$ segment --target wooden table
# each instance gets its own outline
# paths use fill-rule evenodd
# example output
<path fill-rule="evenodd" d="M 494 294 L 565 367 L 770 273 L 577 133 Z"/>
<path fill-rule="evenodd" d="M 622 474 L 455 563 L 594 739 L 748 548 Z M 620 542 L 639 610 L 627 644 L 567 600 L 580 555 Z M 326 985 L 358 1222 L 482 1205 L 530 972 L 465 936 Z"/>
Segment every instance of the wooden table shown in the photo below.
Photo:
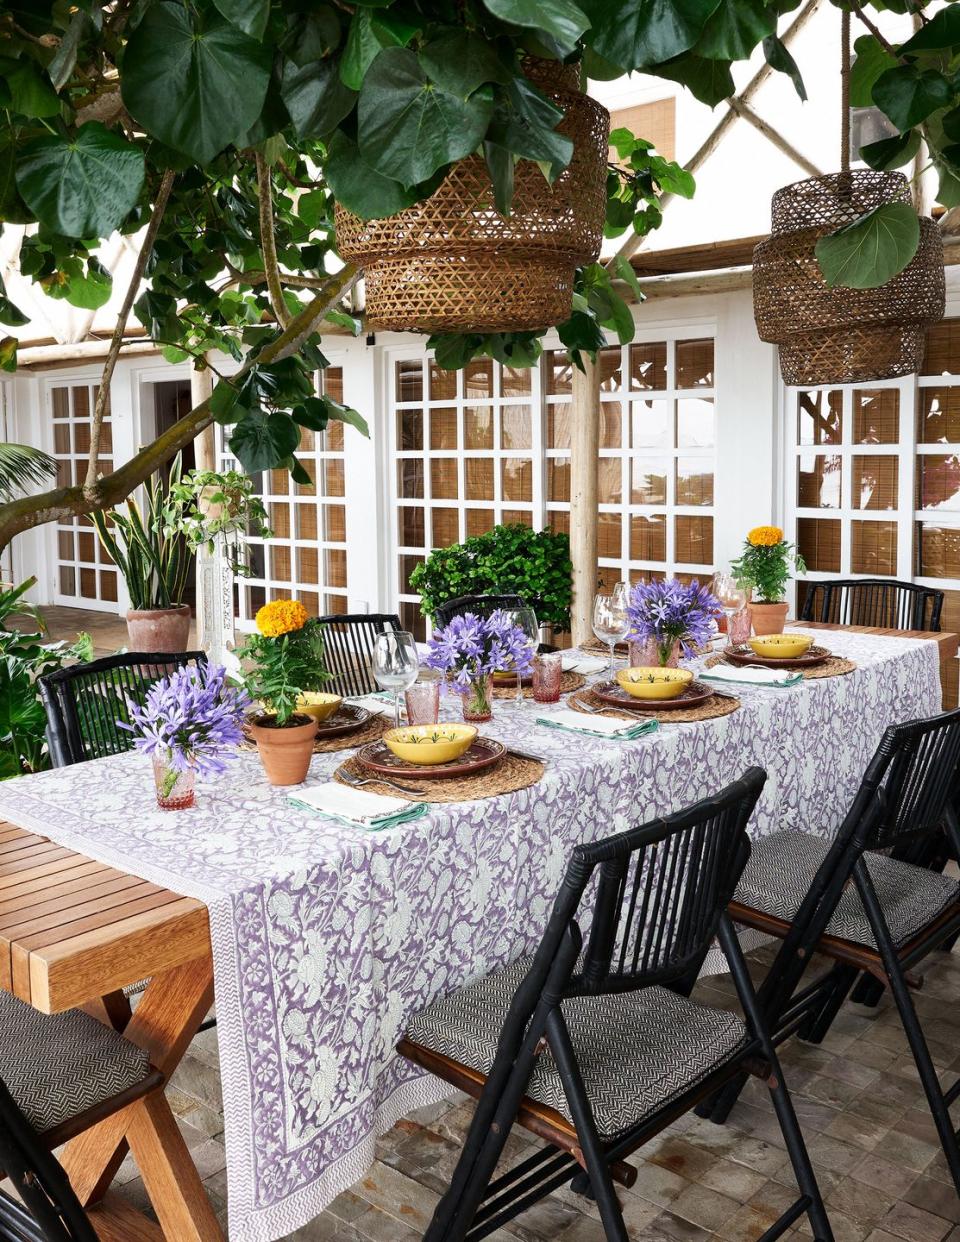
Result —
<path fill-rule="evenodd" d="M 0 985 L 47 1014 L 81 1006 L 148 1051 L 152 1064 L 170 1078 L 213 1002 L 213 975 L 207 910 L 203 904 L 104 865 L 8 823 L 0 823 Z M 127 1107 L 69 1143 L 60 1157 L 81 1202 L 90 1208 L 93 1224 L 105 1242 L 222 1242 L 223 1235 L 194 1165 L 165 1102 L 154 1096 Z M 107 1192 L 130 1144 L 162 1229 Z M 133 1013 L 122 989 L 149 976 L 150 982 Z"/>

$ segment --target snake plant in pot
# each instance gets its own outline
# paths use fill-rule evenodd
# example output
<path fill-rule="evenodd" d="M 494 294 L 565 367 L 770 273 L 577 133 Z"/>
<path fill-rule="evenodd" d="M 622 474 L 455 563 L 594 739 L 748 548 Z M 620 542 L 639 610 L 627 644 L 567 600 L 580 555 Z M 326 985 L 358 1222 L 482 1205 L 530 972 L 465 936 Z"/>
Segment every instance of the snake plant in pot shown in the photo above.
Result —
<path fill-rule="evenodd" d="M 132 650 L 150 652 L 174 652 L 187 650 L 191 611 L 184 598 L 192 561 L 182 532 L 170 528 L 164 519 L 168 489 L 180 484 L 182 468 L 179 455 L 174 460 L 166 483 L 154 476 L 145 484 L 143 509 L 132 496 L 126 500 L 126 512 L 116 509 L 92 515 L 101 542 L 123 575 L 131 606 L 126 615 L 129 645 Z"/>

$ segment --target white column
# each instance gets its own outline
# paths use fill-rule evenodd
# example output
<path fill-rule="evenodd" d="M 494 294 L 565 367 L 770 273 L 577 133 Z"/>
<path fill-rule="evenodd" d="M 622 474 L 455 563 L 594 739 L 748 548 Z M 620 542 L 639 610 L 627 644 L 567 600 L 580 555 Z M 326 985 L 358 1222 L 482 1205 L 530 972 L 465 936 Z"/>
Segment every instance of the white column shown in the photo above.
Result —
<path fill-rule="evenodd" d="M 350 612 L 392 612 L 397 610 L 397 601 L 388 597 L 386 583 L 392 579 L 386 573 L 390 515 L 386 501 L 385 446 L 388 442 L 388 419 L 392 414 L 385 408 L 388 389 L 384 372 L 387 360 L 382 346 L 370 345 L 361 337 L 345 346 L 343 361 L 344 404 L 356 409 L 367 421 L 370 431 L 369 440 L 348 424 L 344 429 L 345 508 L 346 512 L 348 607 Z"/>
<path fill-rule="evenodd" d="M 599 366 L 583 356 L 583 372 L 575 367 L 573 371 L 571 414 L 570 545 L 573 568 L 573 597 L 571 613 L 572 642 L 577 646 L 592 636 L 591 610 L 597 582 L 598 549 L 597 538 L 598 514 L 598 477 L 600 390 Z"/>

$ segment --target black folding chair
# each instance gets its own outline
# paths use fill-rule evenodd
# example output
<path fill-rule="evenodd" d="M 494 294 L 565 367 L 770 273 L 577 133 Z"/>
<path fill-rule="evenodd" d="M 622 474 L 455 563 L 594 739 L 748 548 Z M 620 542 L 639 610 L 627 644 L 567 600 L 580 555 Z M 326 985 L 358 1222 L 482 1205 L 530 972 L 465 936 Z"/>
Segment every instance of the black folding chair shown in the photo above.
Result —
<path fill-rule="evenodd" d="M 204 1196 L 200 1181 L 163 1094 L 164 1076 L 151 1066 L 147 1053 L 92 1016 L 77 1010 L 47 1016 L 4 991 L 0 991 L 0 1166 L 19 1198 L 0 1191 L 0 1238 L 15 1242 L 98 1242 L 98 1237 L 52 1150 L 123 1109 L 148 1110 L 150 1118 L 163 1123 L 147 1132 L 142 1111 L 132 1115 L 128 1136 L 135 1161 L 140 1153 L 141 1134 L 147 1159 L 141 1166 L 147 1189 L 164 1225 L 164 1190 L 167 1178 L 193 1183 L 183 1191 Z M 173 1231 L 177 1223 L 170 1218 L 164 1227 Z"/>
<path fill-rule="evenodd" d="M 318 619 L 322 627 L 325 665 L 331 679 L 324 683 L 324 689 L 344 697 L 356 697 L 377 692 L 380 688 L 375 681 L 372 670 L 374 647 L 377 636 L 388 630 L 400 631 L 402 627 L 399 616 L 392 614 L 333 614 Z"/>
<path fill-rule="evenodd" d="M 815 1238 L 833 1237 L 791 1102 L 726 906 L 750 852 L 745 827 L 765 781 L 765 773 L 755 767 L 717 795 L 676 814 L 574 850 L 547 929 L 536 954 L 433 1003 L 411 1021 L 398 1049 L 402 1055 L 479 1099 L 477 1110 L 452 1180 L 425 1235 L 425 1242 L 458 1242 L 483 1238 L 567 1182 L 594 1195 L 608 1240 L 627 1242 L 628 1236 L 613 1184 L 632 1185 L 638 1173 L 624 1159 L 742 1068 L 766 1079 L 802 1193 L 763 1237 L 773 1240 L 806 1213 Z M 716 934 L 726 955 L 745 1016 L 703 1006 L 684 995 Z M 546 1140 L 546 1146 L 495 1180 L 491 1180 L 514 1121 Z M 592 917 L 586 949 L 577 919 L 582 904 Z"/>
<path fill-rule="evenodd" d="M 945 1091 L 940 1084 L 910 994 L 916 965 L 960 932 L 960 882 L 910 860 L 927 858 L 944 828 L 954 851 L 960 848 L 960 830 L 955 809 L 960 752 L 960 710 L 888 728 L 836 837 L 831 844 L 804 833 L 779 832 L 756 843 L 728 912 L 734 921 L 782 939 L 783 943 L 758 994 L 777 1044 L 795 1034 L 817 1042 L 824 1037 L 860 972 L 872 982 L 889 987 L 898 1010 L 953 1180 L 960 1194 L 960 1150 L 948 1106 L 960 1096 L 960 1079 Z M 699 1111 L 719 1122 L 725 1120 L 745 1080 L 741 1075 Z M 815 951 L 826 956 L 835 966 L 797 992 Z"/>
<path fill-rule="evenodd" d="M 943 591 L 892 579 L 838 579 L 827 581 L 812 581 L 807 583 L 807 590 L 799 617 L 801 621 L 920 630 L 939 632 L 944 595 Z"/>
<path fill-rule="evenodd" d="M 192 663 L 204 666 L 207 656 L 201 651 L 178 653 L 128 653 L 113 655 L 87 663 L 73 665 L 38 678 L 39 687 L 47 718 L 47 736 L 52 765 L 59 767 L 129 751 L 133 745 L 133 734 L 117 726 L 117 720 L 129 721 L 128 702 L 142 703 L 151 685 L 176 669 Z"/>

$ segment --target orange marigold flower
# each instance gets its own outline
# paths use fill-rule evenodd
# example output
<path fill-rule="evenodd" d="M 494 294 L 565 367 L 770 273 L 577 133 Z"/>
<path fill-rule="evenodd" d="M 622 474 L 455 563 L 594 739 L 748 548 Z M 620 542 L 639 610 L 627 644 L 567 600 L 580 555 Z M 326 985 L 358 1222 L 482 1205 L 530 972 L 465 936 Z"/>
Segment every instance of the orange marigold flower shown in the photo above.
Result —
<path fill-rule="evenodd" d="M 276 600 L 261 607 L 256 614 L 255 622 L 260 633 L 267 637 L 278 637 L 302 628 L 308 619 L 308 614 L 303 604 L 296 600 Z"/>
<path fill-rule="evenodd" d="M 784 537 L 782 529 L 776 526 L 764 525 L 751 529 L 747 537 L 749 544 L 756 547 L 772 547 L 782 542 Z"/>

